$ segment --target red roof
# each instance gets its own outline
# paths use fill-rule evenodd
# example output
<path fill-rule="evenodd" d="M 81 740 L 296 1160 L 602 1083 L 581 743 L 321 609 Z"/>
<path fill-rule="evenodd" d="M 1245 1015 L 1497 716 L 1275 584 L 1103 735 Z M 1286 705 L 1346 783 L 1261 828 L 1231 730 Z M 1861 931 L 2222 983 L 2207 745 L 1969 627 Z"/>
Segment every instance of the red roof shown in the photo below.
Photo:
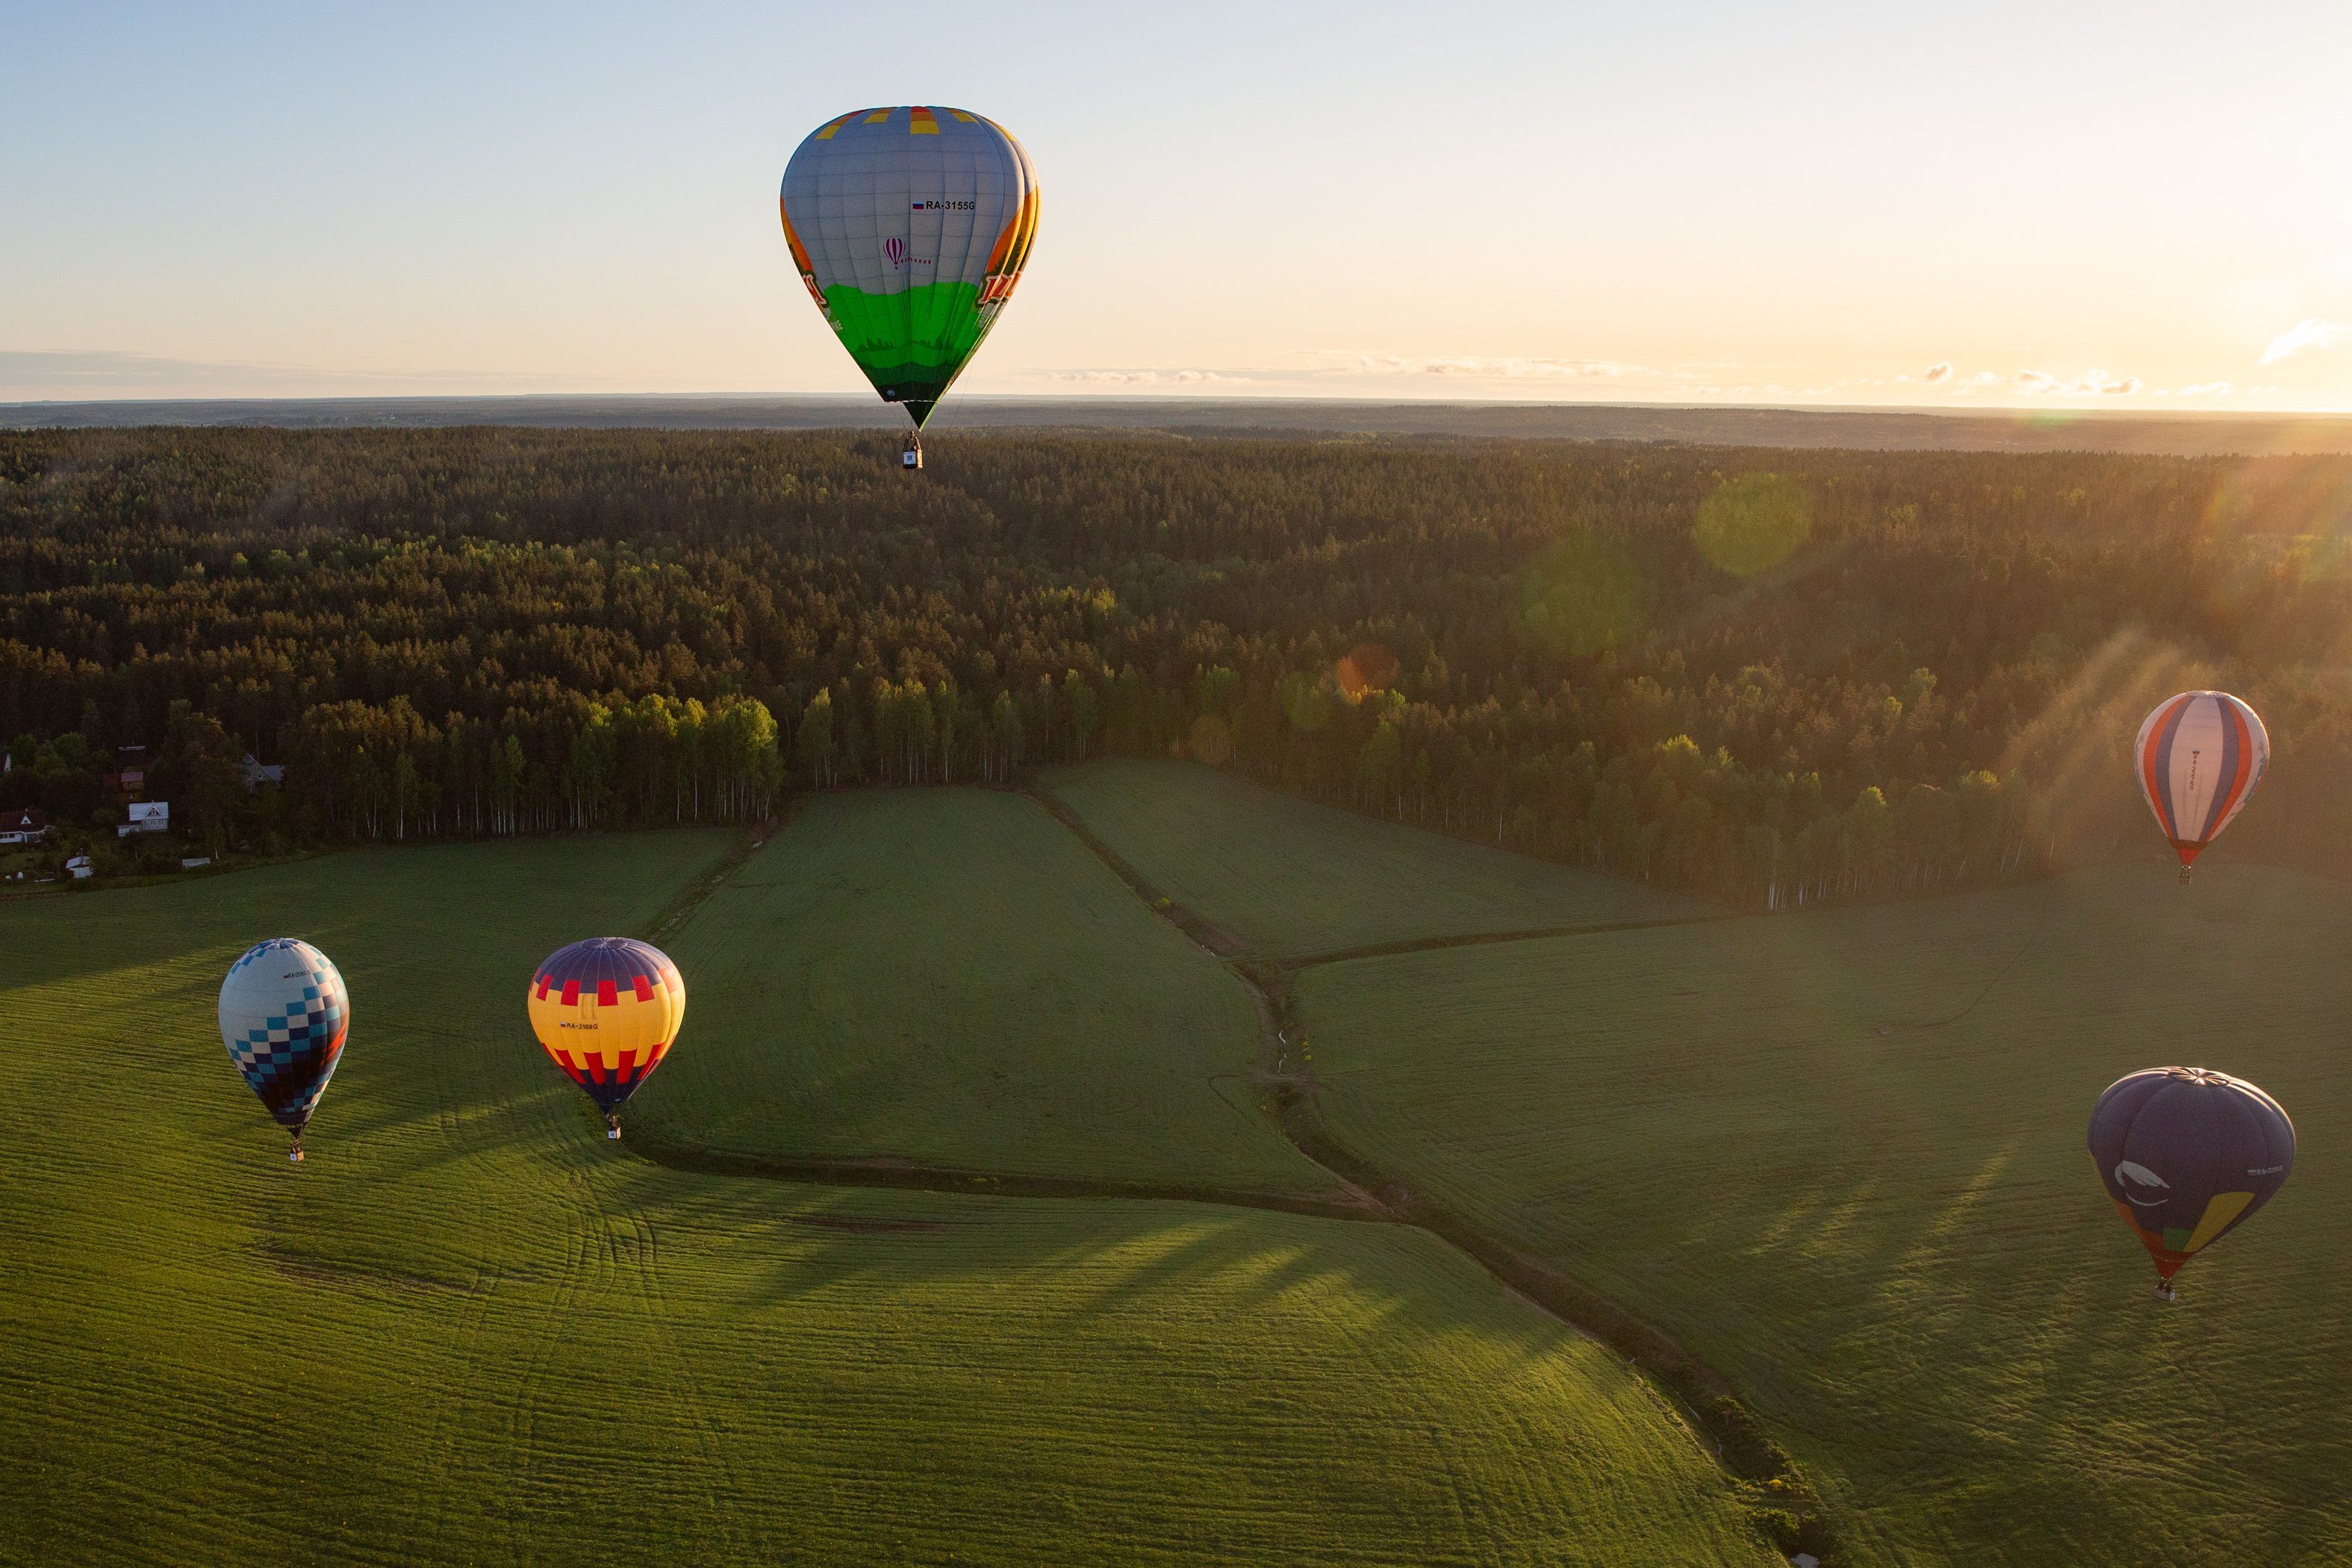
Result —
<path fill-rule="evenodd" d="M 44 830 L 50 826 L 47 815 L 37 809 L 28 808 L 13 812 L 0 813 L 0 833 L 9 833 Z"/>

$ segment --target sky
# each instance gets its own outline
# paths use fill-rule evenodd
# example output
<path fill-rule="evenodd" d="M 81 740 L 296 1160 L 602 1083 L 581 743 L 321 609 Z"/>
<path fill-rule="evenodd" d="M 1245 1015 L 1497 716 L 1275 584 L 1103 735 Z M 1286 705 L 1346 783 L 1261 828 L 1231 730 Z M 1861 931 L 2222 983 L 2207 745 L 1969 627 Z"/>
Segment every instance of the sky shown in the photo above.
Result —
<path fill-rule="evenodd" d="M 8 85 L 0 94 L 0 400 L 558 393 L 872 395 L 793 275 L 775 210 L 782 169 L 803 135 L 850 108 L 919 101 L 981 111 L 1021 138 L 1041 172 L 1043 216 L 1028 273 L 959 392 L 1975 407 L 2352 411 L 2351 5 L 321 5 L 0 4 Z"/>

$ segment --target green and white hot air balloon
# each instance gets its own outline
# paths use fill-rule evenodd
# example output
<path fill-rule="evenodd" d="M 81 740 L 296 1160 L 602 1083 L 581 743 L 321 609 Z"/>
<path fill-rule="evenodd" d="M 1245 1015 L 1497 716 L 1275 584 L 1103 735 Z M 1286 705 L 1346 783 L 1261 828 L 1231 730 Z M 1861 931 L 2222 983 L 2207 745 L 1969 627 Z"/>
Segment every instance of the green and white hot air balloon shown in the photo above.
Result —
<path fill-rule="evenodd" d="M 991 121 L 963 110 L 926 105 L 859 110 L 820 126 L 795 151 L 783 175 L 780 201 L 784 236 L 803 282 L 834 331 L 884 399 L 905 406 L 918 432 L 983 340 L 1017 286 L 1039 223 L 1039 186 L 1034 166 L 1018 141 Z"/>

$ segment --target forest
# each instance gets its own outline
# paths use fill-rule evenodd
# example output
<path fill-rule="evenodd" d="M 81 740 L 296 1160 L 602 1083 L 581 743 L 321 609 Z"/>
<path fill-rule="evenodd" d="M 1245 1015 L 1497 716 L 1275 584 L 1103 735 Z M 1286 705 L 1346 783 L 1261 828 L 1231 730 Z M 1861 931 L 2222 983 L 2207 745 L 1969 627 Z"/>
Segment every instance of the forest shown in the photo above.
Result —
<path fill-rule="evenodd" d="M 2352 869 L 2352 694 L 2342 674 L 2352 625 L 2352 458 L 1772 449 L 1435 438 L 1271 439 L 1080 433 L 958 434 L 902 473 L 894 440 L 848 433 L 469 428 L 383 431 L 161 428 L 0 431 L 0 809 L 28 805 L 110 844 L 124 748 L 144 748 L 149 797 L 172 799 L 173 828 L 217 852 L 765 819 L 792 790 L 1026 782 L 1038 767 L 1108 753 L 1192 757 L 1318 801 L 1759 909 L 1982 886 L 2147 841 L 2126 752 L 2142 714 L 2173 689 L 2221 686 L 2250 700 L 2271 729 L 2272 774 L 2227 841 L 2233 853 L 2336 871 Z M 284 767 L 282 784 L 247 787 L 246 757 Z"/>

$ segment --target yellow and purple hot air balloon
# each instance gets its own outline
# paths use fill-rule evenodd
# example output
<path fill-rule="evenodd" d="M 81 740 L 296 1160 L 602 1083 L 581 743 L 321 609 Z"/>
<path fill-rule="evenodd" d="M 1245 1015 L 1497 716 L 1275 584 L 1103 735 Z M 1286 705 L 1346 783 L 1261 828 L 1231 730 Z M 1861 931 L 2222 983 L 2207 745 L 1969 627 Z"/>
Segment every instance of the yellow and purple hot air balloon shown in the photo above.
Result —
<path fill-rule="evenodd" d="M 294 938 L 278 938 L 257 944 L 237 960 L 224 981 L 216 1009 L 221 1036 L 235 1065 L 274 1119 L 292 1135 L 289 1161 L 303 1160 L 302 1135 L 339 1062 L 351 1023 L 348 993 L 337 967 L 315 947 Z"/>
<path fill-rule="evenodd" d="M 2236 817 L 2261 781 L 2269 761 L 2269 738 L 2259 716 L 2244 701 L 2226 692 L 2200 690 L 2179 693 L 2162 703 L 2143 721 L 2135 748 L 2137 773 L 2147 804 L 2180 858 L 2180 882 L 2189 883 L 2196 857 Z"/>
<path fill-rule="evenodd" d="M 620 1137 L 618 1110 L 666 1057 L 682 1023 L 687 994 L 677 966 L 656 947 L 634 939 L 607 937 L 579 942 L 560 950 L 539 966 L 527 994 L 527 1009 L 535 1035 L 545 1051 L 606 1115 L 609 1139 Z"/>
<path fill-rule="evenodd" d="M 2182 1264 L 2250 1217 L 2280 1189 L 2291 1171 L 2296 1143 L 2292 1121 L 2275 1100 L 2248 1081 L 2210 1069 L 2171 1067 L 2138 1071 L 2115 1082 L 2100 1096 L 2090 1121 L 2086 1140 L 2108 1197 L 2157 1264 L 2159 1298 L 2171 1300 L 2170 1279 Z"/>
<path fill-rule="evenodd" d="M 806 137 L 787 163 L 779 197 L 784 235 L 800 278 L 833 331 L 885 401 L 903 405 L 918 432 L 994 324 L 1022 277 L 1038 227 L 1039 189 L 1036 170 L 1018 141 L 990 120 L 961 109 L 916 105 L 859 110 L 829 121 Z M 909 437 L 906 466 L 920 467 L 919 438 Z"/>

